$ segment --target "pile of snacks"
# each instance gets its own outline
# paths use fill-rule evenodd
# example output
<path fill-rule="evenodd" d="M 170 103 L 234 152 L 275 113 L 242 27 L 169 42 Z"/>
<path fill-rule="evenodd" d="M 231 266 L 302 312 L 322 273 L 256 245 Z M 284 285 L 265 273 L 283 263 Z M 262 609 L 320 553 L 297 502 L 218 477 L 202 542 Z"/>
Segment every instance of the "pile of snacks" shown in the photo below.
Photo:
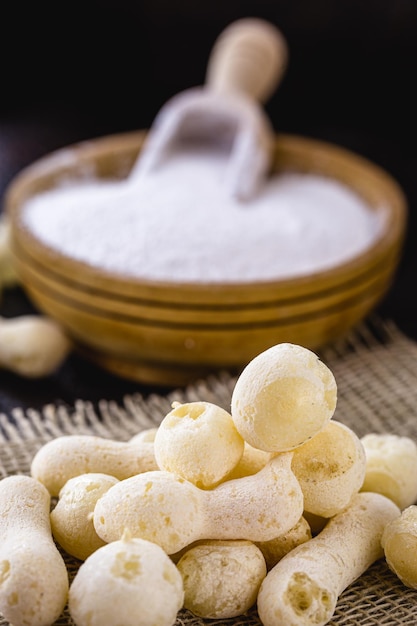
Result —
<path fill-rule="evenodd" d="M 338 394 L 334 375 L 314 353 L 300 346 L 284 342 L 261 353 L 246 366 L 234 386 L 230 413 L 210 402 L 175 403 L 157 428 L 143 431 L 125 443 L 88 435 L 64 435 L 45 444 L 32 459 L 31 476 L 10 476 L 0 481 L 0 612 L 15 626 L 49 626 L 57 619 L 66 605 L 76 626 L 95 626 L 106 622 L 140 626 L 172 626 L 182 607 L 205 619 L 226 619 L 242 615 L 256 604 L 260 620 L 265 626 L 327 624 L 332 618 L 340 593 L 385 554 L 389 566 L 408 587 L 417 588 L 417 565 L 411 549 L 417 538 L 417 446 L 411 439 L 390 434 L 368 434 L 360 440 L 353 430 L 333 419 Z M 69 554 L 82 561 L 71 583 L 53 539 Z"/>

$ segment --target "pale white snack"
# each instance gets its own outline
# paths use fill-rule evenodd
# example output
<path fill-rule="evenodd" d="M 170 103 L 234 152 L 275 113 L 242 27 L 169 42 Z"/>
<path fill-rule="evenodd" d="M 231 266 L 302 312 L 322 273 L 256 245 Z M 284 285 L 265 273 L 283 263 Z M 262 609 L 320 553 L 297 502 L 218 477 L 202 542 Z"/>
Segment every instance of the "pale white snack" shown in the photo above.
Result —
<path fill-rule="evenodd" d="M 155 458 L 160 469 L 174 473 L 204 489 L 212 488 L 224 479 L 233 469 L 237 464 L 242 456 L 244 448 L 244 441 L 237 431 L 231 416 L 226 410 L 210 402 L 196 401 L 182 404 L 178 402 L 173 404 L 173 408 L 164 418 L 161 422 L 155 436 L 154 447 Z"/>
<path fill-rule="evenodd" d="M 323 429 L 334 414 L 337 400 L 337 386 L 332 372 L 314 353 L 304 347 L 289 343 L 282 343 L 271 347 L 258 355 L 246 366 L 238 378 L 232 394 L 231 413 L 237 429 L 244 439 L 253 447 L 272 452 L 290 450 L 299 446 Z"/>
<path fill-rule="evenodd" d="M 411 438 L 387 433 L 380 434 L 370 433 L 360 438 L 366 453 L 366 471 L 362 491 L 374 491 L 382 494 L 390 498 L 402 509 L 416 503 L 417 499 L 417 445 Z"/>
<path fill-rule="evenodd" d="M 93 523 L 93 513 L 96 502 L 109 488 L 118 482 L 118 478 L 102 473 L 87 473 L 72 478 L 67 481 L 60 491 L 58 501 L 51 513 L 51 527 L 54 538 L 61 547 L 69 554 L 83 561 L 97 549 L 106 543 L 96 534 Z"/>
<path fill-rule="evenodd" d="M 301 446 L 295 449 L 293 454 L 292 468 L 301 486 L 304 497 L 304 510 L 319 516 L 327 518 L 331 517 L 346 507 L 355 493 L 359 492 L 363 483 L 366 467 L 365 451 L 359 438 L 354 431 L 347 426 L 335 420 L 331 420 L 322 431 Z"/>
<path fill-rule="evenodd" d="M 312 535 L 311 527 L 304 516 L 302 516 L 295 526 L 287 532 L 268 541 L 256 542 L 255 543 L 261 551 L 264 557 L 268 570 L 272 569 L 282 558 L 297 546 L 311 539 Z"/>
<path fill-rule="evenodd" d="M 208 540 L 195 545 L 185 552 L 178 562 L 177 567 L 183 578 L 184 590 L 184 607 L 200 617 L 211 619 L 226 619 L 242 615 L 255 604 L 259 588 L 267 572 L 265 560 L 260 549 L 252 542 L 243 540 L 229 541 Z"/>
<path fill-rule="evenodd" d="M 387 563 L 389 567 L 407 587 L 417 589 L 417 507 L 416 505 L 410 505 L 403 510 L 400 516 L 393 520 L 386 526 L 382 536 L 382 545 Z"/>
<path fill-rule="evenodd" d="M 303 512 L 303 497 L 301 489 L 291 469 L 292 452 L 275 456 L 258 474 L 225 482 L 210 490 L 202 490 L 190 482 L 163 470 L 143 473 L 124 480 L 112 487 L 98 500 L 94 512 L 94 524 L 97 534 L 107 543 L 121 538 L 124 528 L 128 527 L 133 535 L 158 543 L 168 554 L 174 554 L 198 539 L 246 539 L 252 541 L 268 540 L 288 531 L 297 523 Z"/>
<path fill-rule="evenodd" d="M 33 457 L 31 464 L 31 475 L 46 486 L 51 495 L 58 496 L 61 489 L 70 478 L 89 472 L 93 472 L 109 474 L 121 480 L 141 472 L 157 469 L 153 448 L 153 442 L 139 441 L 123 442 L 92 435 L 63 435 L 44 444 Z"/>
<path fill-rule="evenodd" d="M 122 539 L 101 547 L 88 557 L 80 567 L 70 587 L 68 606 L 71 617 L 77 626 L 103 626 L 103 624 L 123 624 L 123 626 L 172 626 L 175 622 L 178 611 L 182 608 L 184 596 L 182 578 L 176 567 L 160 547 L 148 541 L 130 537 L 127 530 Z"/>
<path fill-rule="evenodd" d="M 30 378 L 36 378 L 50 375 L 61 365 L 68 355 L 71 349 L 71 343 L 59 325 L 48 317 L 29 314 L 7 319 L 0 316 L 0 368 L 7 369 L 19 375 Z"/>
<path fill-rule="evenodd" d="M 239 478 L 255 474 L 261 470 L 273 457 L 276 454 L 255 448 L 245 441 L 244 446 L 243 455 L 237 464 L 230 473 L 226 476 L 226 480 L 230 480 L 235 478 Z"/>
<path fill-rule="evenodd" d="M 391 500 L 380 494 L 367 492 L 356 494 L 347 508 L 331 519 L 321 533 L 307 542 L 297 547 L 287 555 L 268 573 L 261 586 L 257 602 L 259 616 L 264 626 L 323 626 L 331 620 L 340 594 L 353 582 L 367 570 L 370 565 L 383 556 L 381 541 L 382 534 L 386 525 L 400 515 L 400 510 Z"/>
<path fill-rule="evenodd" d="M 69 581 L 65 563 L 52 538 L 50 523 L 50 496 L 45 487 L 32 478 L 22 475 L 11 475 L 0 480 L 0 611 L 4 619 L 15 626 L 50 626 L 56 621 L 63 611 L 67 600 Z"/>

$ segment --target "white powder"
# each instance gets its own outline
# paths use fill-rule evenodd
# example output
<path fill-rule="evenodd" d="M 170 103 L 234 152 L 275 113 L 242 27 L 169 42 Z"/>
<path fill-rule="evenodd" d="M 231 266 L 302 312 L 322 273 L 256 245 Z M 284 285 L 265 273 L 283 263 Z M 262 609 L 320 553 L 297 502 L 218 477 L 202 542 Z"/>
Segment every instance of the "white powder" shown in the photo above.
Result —
<path fill-rule="evenodd" d="M 306 275 L 335 266 L 361 253 L 375 240 L 381 226 L 380 212 L 371 211 L 361 198 L 336 181 L 318 175 L 284 172 L 271 177 L 257 197 L 250 202 L 241 203 L 229 197 L 222 182 L 227 162 L 217 154 L 194 148 L 192 152 L 183 151 L 171 156 L 159 169 L 139 181 L 133 178 L 120 182 L 91 182 L 57 188 L 33 198 L 24 206 L 23 222 L 38 239 L 55 250 L 100 269 L 127 276 L 153 280 L 208 283 L 262 281 Z"/>

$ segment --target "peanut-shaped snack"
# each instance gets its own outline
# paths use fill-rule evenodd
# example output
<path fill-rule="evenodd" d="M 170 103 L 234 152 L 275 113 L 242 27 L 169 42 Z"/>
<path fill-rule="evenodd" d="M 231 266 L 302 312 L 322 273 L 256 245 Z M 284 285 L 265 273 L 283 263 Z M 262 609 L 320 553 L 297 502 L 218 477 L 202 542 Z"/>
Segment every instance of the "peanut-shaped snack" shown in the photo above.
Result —
<path fill-rule="evenodd" d="M 71 347 L 70 341 L 57 323 L 45 316 L 35 315 L 22 315 L 18 317 L 8 319 L 0 317 L 0 368 L 9 370 L 21 376 L 29 378 L 40 378 L 52 374 L 63 362 L 69 354 Z"/>
<path fill-rule="evenodd" d="M 312 532 L 309 524 L 303 515 L 294 527 L 287 532 L 268 541 L 255 542 L 257 546 L 261 551 L 265 559 L 268 570 L 272 569 L 283 557 L 297 546 L 304 543 L 312 538 Z"/>
<path fill-rule="evenodd" d="M 158 469 L 154 455 L 154 446 L 153 442 L 142 441 L 122 442 L 91 435 L 64 435 L 48 442 L 41 447 L 32 459 L 31 468 L 31 475 L 46 486 L 52 496 L 58 496 L 61 489 L 70 478 L 91 472 L 108 474 L 121 480 L 142 472 Z"/>
<path fill-rule="evenodd" d="M 177 567 L 183 578 L 184 588 L 184 607 L 200 617 L 210 619 L 226 619 L 241 615 L 251 608 L 255 603 L 260 585 L 267 573 L 265 561 L 261 551 L 252 542 L 243 540 L 229 541 L 223 541 L 207 540 L 196 545 L 187 550 L 178 562 Z"/>
<path fill-rule="evenodd" d="M 79 569 L 70 587 L 68 606 L 70 614 L 76 626 L 101 626 L 105 625 L 142 626 L 171 626 L 175 623 L 177 614 L 183 605 L 184 597 L 182 578 L 176 567 L 160 547 L 153 543 L 137 538 L 131 538 L 127 530 L 121 539 L 98 549 L 86 559 Z"/>
<path fill-rule="evenodd" d="M 97 502 L 94 512 L 94 525 L 97 533 L 105 542 L 118 540 L 126 527 L 135 536 L 157 543 L 169 554 L 174 554 L 198 539 L 246 539 L 252 541 L 261 541 L 271 539 L 290 530 L 298 521 L 303 511 L 303 497 L 301 489 L 291 469 L 292 453 L 283 453 L 276 456 L 257 474 L 225 482 L 210 490 L 201 490 L 192 483 L 164 470 L 143 473 L 122 481 L 109 489 Z"/>
<path fill-rule="evenodd" d="M 81 560 L 85 560 L 93 552 L 106 543 L 96 534 L 93 523 L 93 513 L 96 502 L 109 488 L 118 482 L 116 478 L 107 474 L 97 473 L 87 473 L 72 478 L 67 481 L 60 491 L 58 501 L 51 513 L 51 527 L 54 538 L 61 547 L 69 554 Z"/>
<path fill-rule="evenodd" d="M 353 430 L 338 421 L 331 420 L 322 431 L 294 451 L 292 466 L 293 471 L 299 482 L 304 495 L 304 510 L 319 516 L 327 518 L 331 517 L 346 507 L 354 494 L 359 492 L 363 483 L 366 467 L 365 453 L 360 440 Z"/>
<path fill-rule="evenodd" d="M 382 545 L 387 563 L 389 567 L 407 587 L 417 589 L 417 505 L 411 505 L 403 510 L 400 516 L 390 522 L 385 528 L 382 538 Z"/>
<path fill-rule="evenodd" d="M 237 431 L 230 414 L 222 408 L 212 403 L 196 401 L 182 404 L 174 403 L 172 409 L 164 418 L 160 424 L 155 436 L 154 447 L 155 457 L 160 469 L 172 472 L 182 477 L 203 489 L 212 488 L 222 481 L 233 469 L 237 464 L 242 456 L 244 448 L 244 441 Z"/>
<path fill-rule="evenodd" d="M 268 573 L 261 586 L 258 596 L 258 612 L 263 626 L 323 626 L 330 621 L 334 613 L 338 599 L 342 591 L 366 571 L 371 564 L 383 556 L 381 538 L 386 525 L 399 516 L 400 510 L 391 500 L 380 494 L 363 492 L 355 495 L 348 507 L 329 521 L 323 531 L 309 541 L 297 547 L 288 554 Z"/>
<path fill-rule="evenodd" d="M 0 482 L 0 611 L 3 617 L 14 626 L 49 626 L 55 622 L 63 611 L 67 600 L 69 583 L 67 571 L 64 561 L 53 541 L 50 524 L 50 495 L 44 486 L 29 476 L 17 475 L 3 478 Z"/>
<path fill-rule="evenodd" d="M 416 503 L 417 499 L 417 445 L 411 438 L 387 433 L 381 434 L 371 433 L 362 437 L 361 441 L 364 447 L 366 456 L 366 471 L 362 488 L 363 491 L 374 491 L 383 494 L 390 498 L 402 509 Z"/>
<path fill-rule="evenodd" d="M 322 430 L 334 414 L 337 398 L 337 388 L 333 374 L 325 364 L 311 351 L 300 346 L 288 343 L 280 343 L 257 355 L 244 369 L 238 378 L 232 394 L 231 413 L 237 429 L 244 439 L 255 448 L 272 452 L 291 450 L 299 446 Z"/>

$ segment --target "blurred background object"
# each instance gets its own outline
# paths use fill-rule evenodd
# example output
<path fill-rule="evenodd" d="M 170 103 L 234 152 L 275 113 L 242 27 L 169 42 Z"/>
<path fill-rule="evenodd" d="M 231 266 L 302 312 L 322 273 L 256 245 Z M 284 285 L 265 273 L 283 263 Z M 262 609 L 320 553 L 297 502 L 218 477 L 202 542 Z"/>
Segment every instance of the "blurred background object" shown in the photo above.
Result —
<path fill-rule="evenodd" d="M 417 259 L 415 206 L 417 201 L 416 114 L 417 97 L 413 86 L 417 56 L 417 4 L 412 0 L 361 0 L 342 0 L 334 4 L 323 0 L 273 0 L 212 2 L 105 0 L 77 0 L 63 5 L 50 1 L 20 4 L 8 2 L 1 9 L 2 36 L 0 42 L 2 62 L 0 112 L 0 194 L 22 168 L 51 151 L 79 141 L 110 134 L 149 127 L 161 106 L 177 92 L 204 83 L 208 57 L 214 40 L 229 23 L 242 17 L 261 17 L 278 26 L 289 44 L 289 64 L 280 86 L 265 106 L 276 132 L 292 133 L 331 142 L 348 148 L 386 169 L 404 189 L 410 208 L 407 238 L 402 261 L 394 284 L 377 311 L 384 317 L 391 319 L 410 337 L 417 339 L 417 303 L 414 293 L 414 275 Z M 74 357 L 56 379 L 52 397 L 50 381 L 25 383 L 22 399 L 22 382 L 2 372 L 0 387 L 0 410 L 19 404 L 37 405 L 58 397 L 71 402 L 73 397 L 101 397 L 104 388 L 108 397 L 136 389 L 137 385 L 110 378 Z M 3 293 L 0 314 L 8 317 L 29 311 L 32 306 L 18 289 Z"/>

